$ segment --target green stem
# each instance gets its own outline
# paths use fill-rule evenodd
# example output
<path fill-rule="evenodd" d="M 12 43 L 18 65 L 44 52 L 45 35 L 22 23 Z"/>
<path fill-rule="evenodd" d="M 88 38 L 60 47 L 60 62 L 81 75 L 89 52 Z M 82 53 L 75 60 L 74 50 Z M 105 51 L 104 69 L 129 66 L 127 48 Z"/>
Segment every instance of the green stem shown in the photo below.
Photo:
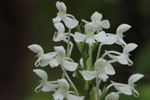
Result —
<path fill-rule="evenodd" d="M 69 53 L 70 47 L 70 40 L 71 34 L 71 30 L 70 28 L 68 33 L 68 37 L 67 50 L 67 57 L 71 56 L 70 55 Z"/>
<path fill-rule="evenodd" d="M 104 44 L 100 43 L 99 46 L 97 54 L 97 56 L 96 60 L 98 60 L 99 57 L 101 52 L 101 49 L 103 45 Z"/>
<path fill-rule="evenodd" d="M 92 67 L 92 45 L 89 44 L 89 53 L 90 63 L 90 67 Z"/>
<path fill-rule="evenodd" d="M 73 88 L 77 96 L 79 96 L 79 93 L 76 87 L 70 78 L 65 69 L 61 66 L 62 69 L 65 74 L 66 77 L 69 82 Z"/>
<path fill-rule="evenodd" d="M 96 94 L 97 98 L 96 96 L 96 100 L 99 100 L 99 87 L 101 82 L 101 78 L 100 81 L 97 76 L 96 79 L 96 92 L 97 90 Z"/>

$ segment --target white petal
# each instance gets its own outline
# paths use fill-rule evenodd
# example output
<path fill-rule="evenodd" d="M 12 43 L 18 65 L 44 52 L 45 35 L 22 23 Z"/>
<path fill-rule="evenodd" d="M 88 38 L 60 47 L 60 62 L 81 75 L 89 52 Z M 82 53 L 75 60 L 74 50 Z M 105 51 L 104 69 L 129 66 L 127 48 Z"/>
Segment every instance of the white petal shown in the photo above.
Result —
<path fill-rule="evenodd" d="M 117 40 L 116 36 L 114 35 L 110 36 L 107 36 L 106 39 L 101 43 L 109 45 L 114 44 Z"/>
<path fill-rule="evenodd" d="M 128 80 L 129 85 L 130 84 L 133 84 L 145 76 L 141 74 L 134 74 L 130 76 Z"/>
<path fill-rule="evenodd" d="M 132 95 L 132 92 L 130 86 L 126 84 L 117 83 L 113 83 L 115 88 L 120 92 L 125 94 L 128 95 Z"/>
<path fill-rule="evenodd" d="M 95 42 L 94 38 L 91 37 L 86 39 L 86 43 L 88 43 L 90 45 L 94 44 L 96 41 Z"/>
<path fill-rule="evenodd" d="M 100 21 L 102 18 L 102 14 L 96 11 L 96 12 L 93 13 L 91 17 L 91 20 L 94 21 Z"/>
<path fill-rule="evenodd" d="M 80 73 L 82 74 L 84 79 L 87 80 L 91 80 L 95 78 L 96 76 L 97 78 L 97 71 L 87 71 L 85 70 Z"/>
<path fill-rule="evenodd" d="M 66 12 L 67 9 L 65 4 L 63 2 L 57 1 L 56 4 L 56 6 L 59 11 L 64 10 Z"/>
<path fill-rule="evenodd" d="M 84 100 L 84 96 L 77 96 L 70 94 L 69 94 L 65 97 L 69 100 Z"/>
<path fill-rule="evenodd" d="M 66 39 L 66 34 L 64 33 L 58 33 L 56 31 L 53 37 L 53 41 L 58 42 Z"/>
<path fill-rule="evenodd" d="M 65 51 L 66 52 L 63 46 L 54 46 L 54 50 L 58 53 L 57 54 L 61 52 L 62 53 L 65 55 Z"/>
<path fill-rule="evenodd" d="M 62 23 L 58 22 L 59 23 L 54 23 L 55 28 L 59 31 L 57 32 L 64 33 L 65 29 L 64 25 Z"/>
<path fill-rule="evenodd" d="M 54 52 L 50 53 L 44 54 L 39 57 L 41 57 L 40 66 L 43 67 L 48 65 L 50 61 L 51 60 L 52 60 L 55 55 L 56 57 L 56 52 Z"/>
<path fill-rule="evenodd" d="M 64 60 L 63 62 L 63 66 L 66 70 L 71 71 L 75 71 L 77 68 L 78 64 L 74 62 L 69 62 L 71 61 Z"/>
<path fill-rule="evenodd" d="M 117 33 L 123 33 L 130 29 L 132 27 L 130 25 L 126 24 L 120 24 L 122 25 L 118 26 L 117 31 Z"/>
<path fill-rule="evenodd" d="M 85 26 L 85 30 L 86 34 L 94 34 L 96 30 L 96 28 L 94 24 L 92 23 L 87 23 Z"/>
<path fill-rule="evenodd" d="M 125 52 L 130 52 L 134 50 L 136 48 L 137 48 L 138 45 L 134 43 L 130 43 L 126 45 L 125 46 L 123 50 Z"/>
<path fill-rule="evenodd" d="M 36 44 L 31 44 L 33 45 L 29 45 L 28 47 L 31 51 L 40 55 L 40 54 L 44 54 L 42 53 L 44 52 L 42 47 L 40 45 Z"/>
<path fill-rule="evenodd" d="M 32 71 L 36 73 L 36 75 L 38 75 L 42 80 L 47 81 L 48 76 L 47 75 L 47 74 L 44 70 L 40 69 L 35 69 Z"/>
<path fill-rule="evenodd" d="M 106 100 L 119 100 L 119 94 L 114 92 L 112 92 L 106 96 L 105 99 Z"/>
<path fill-rule="evenodd" d="M 62 19 L 60 17 L 56 16 L 56 17 L 52 19 L 53 23 L 56 23 L 61 21 Z"/>
<path fill-rule="evenodd" d="M 42 91 L 45 92 L 54 91 L 58 86 L 58 84 L 53 84 L 46 82 L 44 86 L 42 87 Z"/>
<path fill-rule="evenodd" d="M 133 94 L 136 98 L 137 97 L 139 96 L 139 92 L 137 90 L 133 89 L 132 88 Z"/>
<path fill-rule="evenodd" d="M 51 68 L 57 67 L 60 63 L 58 60 L 54 59 L 52 59 L 49 63 Z"/>
<path fill-rule="evenodd" d="M 83 60 L 83 58 L 80 59 L 80 64 L 82 68 L 84 67 Z"/>
<path fill-rule="evenodd" d="M 101 78 L 103 82 L 106 82 L 109 77 L 108 76 L 105 72 L 100 74 L 99 74 L 98 78 Z"/>
<path fill-rule="evenodd" d="M 115 71 L 112 65 L 108 62 L 107 63 L 105 66 L 105 70 L 106 74 L 110 75 L 114 75 L 115 73 Z"/>
<path fill-rule="evenodd" d="M 81 42 L 85 40 L 86 39 L 86 35 L 83 34 L 78 32 L 74 32 L 76 33 L 73 35 L 75 41 L 77 42 Z"/>
<path fill-rule="evenodd" d="M 109 20 L 102 20 L 100 24 L 102 28 L 109 29 L 110 28 L 110 24 Z"/>
<path fill-rule="evenodd" d="M 63 20 L 64 22 L 67 27 L 67 28 L 71 29 L 75 28 L 78 24 L 78 21 L 75 19 L 69 17 L 65 17 Z"/>
<path fill-rule="evenodd" d="M 106 38 L 106 34 L 103 30 L 102 32 L 97 33 L 99 34 L 94 35 L 94 37 L 98 42 L 102 42 L 106 40 L 107 42 Z"/>
<path fill-rule="evenodd" d="M 120 56 L 116 56 L 117 61 L 121 64 L 126 65 L 128 64 L 128 61 L 126 55 L 122 54 Z"/>

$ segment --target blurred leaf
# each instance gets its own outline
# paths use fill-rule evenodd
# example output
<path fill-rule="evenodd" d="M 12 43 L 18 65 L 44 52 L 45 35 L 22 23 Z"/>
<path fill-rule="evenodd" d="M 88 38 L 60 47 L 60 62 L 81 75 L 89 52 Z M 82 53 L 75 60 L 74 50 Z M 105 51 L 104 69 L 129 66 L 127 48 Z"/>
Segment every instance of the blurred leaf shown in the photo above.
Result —
<path fill-rule="evenodd" d="M 150 44 L 146 44 L 148 45 L 144 46 L 144 48 L 139 51 L 137 57 L 136 55 L 135 68 L 136 68 L 135 71 L 141 73 L 145 73 L 149 72 L 150 68 L 150 60 L 149 62 L 150 58 Z"/>

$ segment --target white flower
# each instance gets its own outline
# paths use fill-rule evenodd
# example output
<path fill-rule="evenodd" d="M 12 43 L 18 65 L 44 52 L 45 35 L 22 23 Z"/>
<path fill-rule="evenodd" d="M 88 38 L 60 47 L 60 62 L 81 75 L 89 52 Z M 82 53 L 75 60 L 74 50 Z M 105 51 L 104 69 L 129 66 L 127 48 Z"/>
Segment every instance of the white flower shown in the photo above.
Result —
<path fill-rule="evenodd" d="M 60 79 L 59 81 L 58 79 L 58 87 L 54 94 L 53 95 L 54 100 L 64 100 L 65 97 L 67 100 L 82 100 L 85 98 L 82 96 L 75 96 L 73 91 L 69 91 L 69 86 L 68 82 L 64 79 Z"/>
<path fill-rule="evenodd" d="M 54 23 L 59 22 L 62 20 L 69 29 L 71 29 L 75 28 L 78 24 L 78 22 L 73 15 L 69 14 L 66 14 L 67 10 L 66 5 L 62 2 L 58 1 L 56 2 L 56 6 L 58 10 L 58 12 L 56 18 L 53 19 L 53 21 Z"/>
<path fill-rule="evenodd" d="M 55 52 L 48 53 L 44 54 L 44 50 L 43 49 L 40 45 L 36 44 L 31 44 L 33 45 L 29 45 L 28 47 L 32 52 L 36 53 L 38 58 L 36 62 L 35 63 L 36 68 L 38 66 L 39 66 L 43 67 L 48 65 L 50 61 L 56 54 Z"/>
<path fill-rule="evenodd" d="M 66 52 L 63 46 L 55 46 L 54 48 L 56 52 L 56 56 L 51 60 L 49 64 L 50 64 L 51 67 L 56 67 L 60 65 L 64 67 L 66 70 L 71 71 L 75 71 L 77 68 L 78 64 L 72 61 L 73 60 L 67 57 L 64 56 L 66 56 Z"/>
<path fill-rule="evenodd" d="M 112 82 L 112 85 L 120 92 L 127 95 L 132 95 L 132 94 L 136 97 L 140 96 L 139 95 L 138 91 L 136 91 L 135 86 L 135 84 L 133 84 L 145 76 L 141 74 L 134 74 L 130 76 L 128 80 L 128 84 L 124 84 L 120 83 Z"/>
<path fill-rule="evenodd" d="M 84 79 L 87 80 L 91 80 L 97 77 L 105 82 L 106 80 L 107 82 L 108 76 L 109 75 L 114 75 L 115 73 L 115 71 L 111 64 L 106 60 L 101 58 L 99 59 L 95 62 L 95 67 L 94 65 L 95 69 L 94 71 L 87 71 L 85 70 L 81 72 L 83 76 Z"/>
<path fill-rule="evenodd" d="M 105 99 L 106 100 L 119 100 L 119 94 L 114 92 L 112 92 L 106 96 Z"/>
<path fill-rule="evenodd" d="M 56 81 L 47 81 L 48 77 L 46 72 L 43 70 L 39 69 L 35 69 L 33 70 L 42 80 L 40 81 L 40 85 L 35 88 L 35 92 L 41 92 L 39 91 L 46 92 L 51 92 L 51 91 L 55 92 L 53 95 L 54 100 L 64 100 L 62 99 L 67 98 L 67 100 L 82 100 L 85 98 L 82 96 L 75 96 L 73 91 L 69 91 L 69 86 L 68 82 L 64 79 L 59 79 Z M 39 89 L 40 88 L 42 89 Z"/>
<path fill-rule="evenodd" d="M 128 43 L 130 44 L 125 45 L 123 49 L 123 53 L 122 53 L 115 51 L 107 51 L 106 54 L 108 54 L 109 57 L 115 60 L 121 64 L 126 65 L 132 66 L 133 64 L 134 63 L 130 60 L 129 55 L 130 55 L 129 52 L 130 52 L 137 48 L 137 44 L 133 43 Z M 111 55 L 114 54 L 116 55 Z"/>
<path fill-rule="evenodd" d="M 123 39 L 124 35 L 122 34 L 131 28 L 131 26 L 127 24 L 122 24 L 120 25 L 119 25 L 116 31 L 115 38 L 116 36 L 116 44 L 121 45 L 126 45 L 126 43 Z M 114 36 L 114 34 L 113 34 L 109 34 L 107 35 Z"/>
<path fill-rule="evenodd" d="M 95 35 L 95 39 L 99 42 L 102 42 L 100 43 L 107 45 L 105 44 L 110 45 L 111 45 L 115 43 L 116 41 L 116 36 L 112 35 L 108 35 L 111 33 L 106 33 L 103 31 L 99 32 L 99 33 Z"/>
<path fill-rule="evenodd" d="M 53 41 L 57 42 L 62 40 L 66 41 L 66 38 L 68 33 L 65 33 L 65 29 L 64 25 L 60 22 L 56 23 L 54 23 L 54 25 L 57 30 L 57 33 L 56 31 L 53 37 Z"/>
<path fill-rule="evenodd" d="M 96 11 L 96 12 L 93 13 L 91 17 L 91 21 L 93 22 L 88 22 L 84 20 L 81 20 L 87 24 L 88 23 L 93 23 L 96 28 L 97 33 L 101 31 L 102 29 L 106 29 L 110 28 L 110 24 L 108 20 L 102 20 L 102 14 Z"/>
<path fill-rule="evenodd" d="M 107 35 L 104 31 L 99 32 L 99 33 L 94 35 L 94 34 L 96 30 L 95 25 L 92 23 L 87 23 L 85 26 L 85 33 L 87 34 L 78 33 L 80 32 L 75 32 L 75 34 L 73 36 L 75 41 L 77 42 L 81 42 L 85 41 L 87 43 L 91 45 L 96 42 L 95 40 L 97 40 L 99 42 L 103 43 L 104 44 L 108 44 L 108 45 L 112 44 L 116 42 L 116 36 L 112 35 L 111 36 Z"/>
<path fill-rule="evenodd" d="M 35 69 L 32 71 L 36 73 L 35 74 L 39 76 L 42 80 L 38 81 L 40 82 L 40 86 L 39 84 L 35 89 L 35 92 L 41 92 L 39 91 L 47 92 L 54 91 L 57 86 L 56 82 L 57 84 L 57 81 L 48 81 L 48 77 L 46 72 L 43 70 L 39 69 Z M 39 89 L 39 90 L 38 91 L 38 89 Z"/>

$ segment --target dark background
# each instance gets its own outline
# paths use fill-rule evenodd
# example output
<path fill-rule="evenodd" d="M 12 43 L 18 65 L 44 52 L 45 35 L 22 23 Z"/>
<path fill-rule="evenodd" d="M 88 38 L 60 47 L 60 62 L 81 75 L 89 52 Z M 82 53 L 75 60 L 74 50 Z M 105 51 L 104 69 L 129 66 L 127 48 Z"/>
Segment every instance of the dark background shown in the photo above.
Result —
<path fill-rule="evenodd" d="M 35 55 L 27 49 L 27 46 L 33 43 L 39 44 L 44 48 L 45 52 L 52 51 L 54 45 L 58 45 L 62 44 L 52 42 L 52 37 L 55 31 L 53 24 L 51 19 L 56 16 L 57 10 L 55 6 L 56 0 L 2 0 L 0 3 L 0 35 L 0 62 L 0 100 L 50 100 L 51 97 L 49 93 L 40 93 L 38 94 L 34 93 L 34 89 L 38 84 L 39 78 L 31 71 L 34 67 Z M 89 20 L 93 12 L 97 11 L 103 14 L 103 19 L 110 19 L 111 27 L 107 32 L 115 33 L 117 26 L 123 23 L 127 23 L 132 26 L 131 30 L 125 33 L 125 40 L 128 43 L 133 42 L 138 44 L 138 48 L 133 52 L 131 53 L 132 55 L 131 59 L 134 61 L 134 66 L 130 67 L 124 66 L 118 65 L 120 64 L 115 64 L 117 72 L 116 76 L 112 78 L 116 81 L 126 83 L 129 76 L 134 73 L 141 73 L 145 75 L 145 76 L 141 81 L 136 84 L 138 85 L 137 89 L 140 93 L 140 98 L 135 98 L 132 96 L 123 96 L 122 94 L 120 100 L 127 100 L 125 99 L 134 100 L 150 100 L 150 38 L 150 0 L 63 0 L 68 8 L 67 12 L 73 14 L 78 20 L 83 19 Z M 57 79 L 61 73 L 60 69 L 54 69 L 50 70 L 47 66 L 46 71 L 50 73 L 49 75 L 49 79 Z M 72 55 L 77 61 L 80 59 L 77 58 L 76 53 Z M 112 45 L 112 48 L 116 48 L 117 50 L 121 50 L 121 48 Z M 109 46 L 107 49 L 111 49 Z M 60 74 L 55 74 L 59 72 Z"/>

